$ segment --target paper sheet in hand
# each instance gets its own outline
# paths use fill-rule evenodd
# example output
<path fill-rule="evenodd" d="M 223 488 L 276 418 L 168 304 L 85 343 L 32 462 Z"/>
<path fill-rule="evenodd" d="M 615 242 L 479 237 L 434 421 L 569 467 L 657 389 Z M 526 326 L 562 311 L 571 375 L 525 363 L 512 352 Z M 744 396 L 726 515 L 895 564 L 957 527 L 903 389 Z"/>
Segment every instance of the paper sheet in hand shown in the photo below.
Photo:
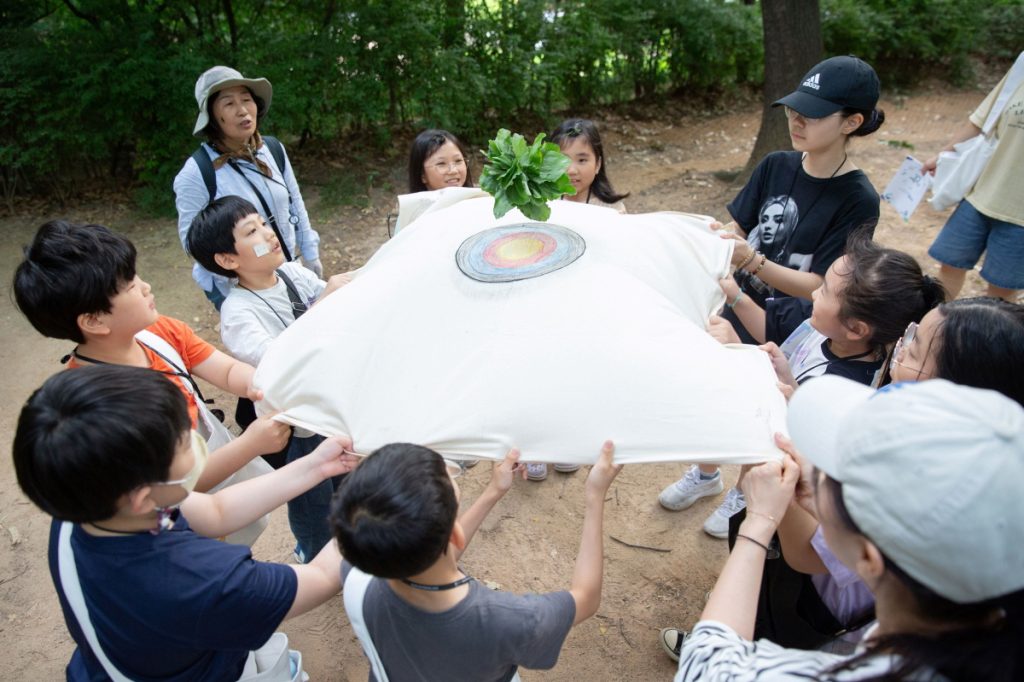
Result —
<path fill-rule="evenodd" d="M 932 176 L 921 172 L 922 163 L 908 155 L 882 193 L 881 198 L 891 204 L 900 216 L 907 222 L 932 184 Z"/>
<path fill-rule="evenodd" d="M 254 383 L 266 393 L 261 410 L 281 410 L 281 420 L 328 435 L 348 434 L 361 454 L 397 440 L 422 444 L 449 456 L 500 459 L 511 446 L 521 448 L 523 461 L 593 463 L 605 438 L 616 441 L 616 462 L 691 461 L 742 463 L 777 458 L 772 432 L 784 431 L 785 405 L 766 354 L 751 347 L 724 347 L 703 331 L 707 317 L 725 301 L 716 280 L 728 272 L 732 245 L 709 231 L 707 218 L 675 214 L 623 215 L 608 209 L 555 200 L 547 230 L 512 229 L 476 236 L 495 227 L 529 223 L 517 210 L 495 221 L 492 198 L 467 188 L 462 199 L 424 208 L 360 270 L 354 281 L 316 305 L 273 342 L 258 369 Z M 512 281 L 487 280 L 487 273 L 462 271 L 511 265 L 535 275 Z M 558 258 L 555 269 L 536 275 Z"/>

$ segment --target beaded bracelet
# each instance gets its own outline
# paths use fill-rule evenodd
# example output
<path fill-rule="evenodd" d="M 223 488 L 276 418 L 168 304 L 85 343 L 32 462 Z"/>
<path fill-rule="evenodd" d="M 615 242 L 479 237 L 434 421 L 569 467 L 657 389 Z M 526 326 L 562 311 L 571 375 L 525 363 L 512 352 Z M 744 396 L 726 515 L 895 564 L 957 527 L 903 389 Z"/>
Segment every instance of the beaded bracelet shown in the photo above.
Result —
<path fill-rule="evenodd" d="M 757 252 L 752 249 L 748 257 L 744 259 L 742 263 L 737 266 L 737 270 L 741 270 L 745 268 L 753 261 L 757 254 Z"/>
<path fill-rule="evenodd" d="M 756 275 L 764 268 L 768 259 L 766 255 L 762 254 L 761 256 L 761 260 L 758 266 L 751 274 Z"/>
<path fill-rule="evenodd" d="M 766 553 L 770 553 L 770 548 L 766 545 L 761 542 L 756 540 L 753 538 L 743 534 L 737 533 L 737 537 L 745 539 L 754 544 L 760 547 L 766 551 Z"/>

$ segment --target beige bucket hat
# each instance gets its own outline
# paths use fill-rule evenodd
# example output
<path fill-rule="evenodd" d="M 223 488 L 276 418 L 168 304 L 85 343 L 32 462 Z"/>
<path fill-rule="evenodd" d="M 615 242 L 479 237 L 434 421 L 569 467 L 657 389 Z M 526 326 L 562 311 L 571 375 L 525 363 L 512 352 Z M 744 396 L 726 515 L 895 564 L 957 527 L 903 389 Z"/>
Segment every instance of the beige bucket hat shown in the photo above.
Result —
<path fill-rule="evenodd" d="M 209 122 L 207 107 L 210 96 L 226 88 L 237 86 L 244 86 L 250 89 L 255 96 L 263 100 L 265 106 L 268 110 L 271 103 L 273 90 L 270 82 L 266 78 L 246 79 L 238 70 L 225 66 L 214 66 L 203 73 L 198 79 L 195 86 L 195 96 L 198 106 L 198 116 L 192 135 L 198 135 L 205 129 Z"/>

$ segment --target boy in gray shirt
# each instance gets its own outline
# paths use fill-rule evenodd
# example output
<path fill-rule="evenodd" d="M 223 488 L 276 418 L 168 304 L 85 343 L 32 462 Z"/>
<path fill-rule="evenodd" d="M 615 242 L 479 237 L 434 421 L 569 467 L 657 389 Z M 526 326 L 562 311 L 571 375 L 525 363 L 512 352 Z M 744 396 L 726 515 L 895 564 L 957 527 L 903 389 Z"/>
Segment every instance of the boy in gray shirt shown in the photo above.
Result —
<path fill-rule="evenodd" d="M 606 442 L 587 479 L 582 537 L 570 589 L 541 595 L 517 595 L 489 590 L 461 571 L 457 562 L 487 514 L 510 488 L 516 475 L 526 472 L 515 449 L 494 467 L 490 484 L 468 510 L 457 518 L 460 491 L 450 472 L 459 471 L 430 449 L 410 444 L 391 444 L 374 452 L 343 482 L 333 503 L 331 520 L 344 557 L 342 576 L 346 612 L 370 662 L 370 681 L 379 682 L 472 680 L 502 682 L 518 679 L 517 666 L 547 670 L 555 665 L 562 645 L 571 627 L 594 615 L 600 603 L 603 565 L 602 522 L 605 494 L 622 466 L 612 464 L 613 444 Z"/>

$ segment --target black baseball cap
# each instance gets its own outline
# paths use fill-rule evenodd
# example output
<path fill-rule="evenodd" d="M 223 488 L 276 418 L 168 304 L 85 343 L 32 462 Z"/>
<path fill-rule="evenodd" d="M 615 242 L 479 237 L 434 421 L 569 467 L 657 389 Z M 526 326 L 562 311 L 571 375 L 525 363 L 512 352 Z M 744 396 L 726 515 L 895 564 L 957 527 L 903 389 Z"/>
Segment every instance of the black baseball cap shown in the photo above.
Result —
<path fill-rule="evenodd" d="M 844 108 L 850 108 L 867 111 L 875 110 L 880 93 L 880 82 L 873 68 L 861 59 L 851 56 L 836 56 L 821 62 L 808 71 L 795 91 L 774 102 L 772 106 L 784 105 L 808 118 L 820 118 L 828 116 Z"/>

